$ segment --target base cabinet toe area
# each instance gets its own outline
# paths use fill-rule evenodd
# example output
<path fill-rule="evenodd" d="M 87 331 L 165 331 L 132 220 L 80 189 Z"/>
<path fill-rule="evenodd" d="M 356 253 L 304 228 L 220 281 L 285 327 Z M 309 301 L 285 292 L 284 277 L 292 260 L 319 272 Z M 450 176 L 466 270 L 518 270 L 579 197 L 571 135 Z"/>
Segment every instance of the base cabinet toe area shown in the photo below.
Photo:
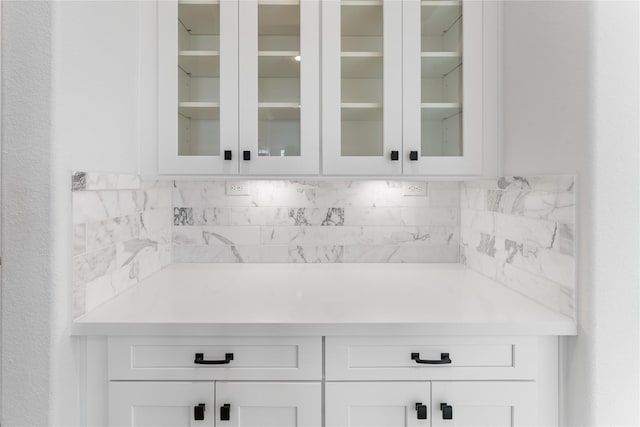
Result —
<path fill-rule="evenodd" d="M 108 341 L 108 426 L 136 426 L 310 427 L 489 426 L 558 426 L 557 379 L 557 342 L 555 337 L 208 337 L 112 337 Z"/>

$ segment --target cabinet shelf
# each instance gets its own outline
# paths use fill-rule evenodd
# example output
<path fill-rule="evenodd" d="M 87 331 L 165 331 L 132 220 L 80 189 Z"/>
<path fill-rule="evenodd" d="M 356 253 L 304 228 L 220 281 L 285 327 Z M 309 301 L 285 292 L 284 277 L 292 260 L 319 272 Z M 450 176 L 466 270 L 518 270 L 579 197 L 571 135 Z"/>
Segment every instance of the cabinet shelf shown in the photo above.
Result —
<path fill-rule="evenodd" d="M 299 103 L 281 102 L 283 103 L 273 102 L 268 103 L 259 103 L 258 108 L 259 120 L 278 121 L 298 121 L 300 118 L 300 107 Z"/>
<path fill-rule="evenodd" d="M 205 120 L 219 120 L 220 110 L 220 104 L 216 102 L 179 102 L 178 109 L 179 114 L 190 119 Z"/>
<path fill-rule="evenodd" d="M 383 118 L 383 103 L 341 103 L 341 116 L 343 122 L 354 121 L 381 121 Z"/>
<path fill-rule="evenodd" d="M 301 54 L 296 51 L 258 51 L 259 77 L 264 78 L 300 78 L 300 61 L 295 60 L 295 57 Z"/>
<path fill-rule="evenodd" d="M 219 77 L 219 67 L 220 57 L 218 51 L 180 51 L 178 61 L 179 67 L 183 69 L 188 75 L 195 77 Z"/>
<path fill-rule="evenodd" d="M 341 52 L 341 74 L 342 78 L 383 78 L 383 57 L 381 53 L 377 52 Z"/>
<path fill-rule="evenodd" d="M 443 120 L 455 116 L 461 112 L 461 108 L 460 104 L 456 103 L 421 103 L 421 116 L 423 120 Z"/>
<path fill-rule="evenodd" d="M 421 74 L 423 78 L 437 77 L 441 77 L 449 73 L 461 64 L 461 55 L 457 52 L 421 52 Z"/>
<path fill-rule="evenodd" d="M 439 36 L 448 31 L 461 17 L 461 6 L 459 2 L 449 2 L 451 1 L 439 2 L 428 1 L 422 3 L 421 22 L 422 36 Z"/>
<path fill-rule="evenodd" d="M 178 1 L 179 19 L 183 26 L 193 35 L 216 35 L 220 33 L 220 10 L 219 1 L 194 1 L 189 0 L 185 1 Z"/>

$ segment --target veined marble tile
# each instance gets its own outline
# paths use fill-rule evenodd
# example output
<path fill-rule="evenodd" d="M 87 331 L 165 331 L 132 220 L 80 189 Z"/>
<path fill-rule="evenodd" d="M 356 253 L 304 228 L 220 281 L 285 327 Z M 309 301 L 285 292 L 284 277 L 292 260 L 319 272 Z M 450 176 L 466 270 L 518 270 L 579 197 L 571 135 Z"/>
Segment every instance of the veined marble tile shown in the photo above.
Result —
<path fill-rule="evenodd" d="M 553 310 L 559 311 L 561 298 L 559 285 L 544 278 L 520 269 L 508 263 L 499 266 L 497 270 L 497 280 L 512 289 Z"/>
<path fill-rule="evenodd" d="M 126 191 L 90 191 L 74 192 L 72 197 L 73 203 L 73 217 L 74 224 L 97 222 L 112 218 L 127 216 L 139 211 L 138 204 L 139 206 L 138 191 L 124 190 Z"/>
<path fill-rule="evenodd" d="M 574 274 L 575 265 L 573 257 L 568 256 L 552 250 L 533 247 L 527 247 L 514 241 L 497 238 L 497 252 L 496 257 L 501 265 L 507 263 L 517 268 L 545 278 L 551 281 L 561 285 L 568 289 L 574 288 Z"/>
<path fill-rule="evenodd" d="M 82 191 L 86 189 L 86 172 L 74 172 L 72 175 L 72 191 Z"/>
<path fill-rule="evenodd" d="M 460 207 L 460 184 L 456 182 L 439 182 L 435 181 L 428 183 L 428 192 L 429 206 L 434 207 Z"/>
<path fill-rule="evenodd" d="M 230 225 L 231 222 L 230 217 L 231 216 L 229 208 L 215 208 L 193 207 L 173 207 L 173 226 L 185 226 Z"/>
<path fill-rule="evenodd" d="M 213 246 L 250 245 L 256 245 L 260 244 L 260 227 L 252 226 L 230 226 L 226 227 L 176 227 L 173 231 L 173 242 L 177 245 L 209 245 Z"/>
<path fill-rule="evenodd" d="M 460 225 L 463 228 L 468 228 L 480 232 L 490 234 L 494 234 L 495 230 L 495 218 L 493 213 L 485 211 L 479 211 L 465 209 L 461 210 Z"/>
<path fill-rule="evenodd" d="M 116 246 L 111 246 L 96 251 L 80 255 L 74 257 L 74 280 L 76 284 L 84 284 L 97 278 L 113 271 L 116 267 Z"/>
<path fill-rule="evenodd" d="M 287 225 L 291 223 L 291 219 L 289 217 L 289 209 L 280 207 L 233 207 L 228 209 L 229 224 L 235 226 L 249 226 L 272 225 Z"/>
<path fill-rule="evenodd" d="M 84 172 L 74 172 L 72 180 L 72 188 L 76 191 L 116 190 L 137 189 L 140 187 L 140 178 L 138 175 L 126 174 L 115 174 Z"/>
<path fill-rule="evenodd" d="M 496 259 L 485 254 L 477 251 L 478 250 L 463 243 L 460 248 L 460 261 L 461 263 L 485 276 L 495 280 L 496 279 L 497 269 L 498 265 Z"/>
<path fill-rule="evenodd" d="M 529 245 L 534 245 L 541 248 L 553 248 L 557 234 L 557 223 L 543 220 L 514 216 L 497 213 L 494 214 L 495 222 L 495 235 L 500 237 Z"/>
<path fill-rule="evenodd" d="M 486 203 L 487 195 L 487 191 L 484 189 L 471 187 L 463 183 L 461 186 L 461 196 L 460 209 L 466 209 L 477 210 L 482 211 L 487 209 Z"/>
<path fill-rule="evenodd" d="M 246 262 L 258 262 L 281 263 L 288 262 L 288 248 L 285 246 L 272 246 L 268 247 L 256 245 L 241 246 L 213 246 L 191 245 L 179 245 L 174 247 L 173 254 L 174 262 L 192 262 L 196 263 L 219 262 L 231 262 L 235 263 Z"/>
<path fill-rule="evenodd" d="M 86 312 L 86 287 L 84 283 L 74 283 L 72 287 L 71 296 L 72 300 L 71 304 L 72 316 L 74 319 L 80 316 Z"/>
<path fill-rule="evenodd" d="M 288 211 L 289 222 L 293 225 L 298 226 L 344 226 L 344 208 L 313 209 L 307 208 L 290 208 Z"/>
<path fill-rule="evenodd" d="M 574 224 L 565 224 L 559 223 L 557 237 L 554 243 L 554 249 L 564 254 L 573 256 L 575 252 L 574 228 Z"/>
<path fill-rule="evenodd" d="M 161 209 L 142 212 L 138 214 L 137 219 L 140 230 L 140 237 L 146 237 L 151 233 L 158 230 L 170 230 L 172 226 L 171 210 L 168 208 L 166 209 Z"/>
<path fill-rule="evenodd" d="M 563 192 L 574 191 L 575 183 L 575 177 L 572 175 L 543 175 L 539 176 L 509 176 L 498 179 L 497 184 L 498 188 L 505 189 L 526 189 L 538 191 L 553 192 Z"/>
<path fill-rule="evenodd" d="M 355 226 L 359 225 L 368 226 L 410 226 L 439 225 L 456 226 L 458 222 L 458 209 L 446 207 L 441 208 L 421 207 L 402 207 L 398 208 L 380 207 L 351 207 L 345 208 L 344 219 L 344 224 L 350 226 Z"/>
<path fill-rule="evenodd" d="M 453 227 L 434 226 L 412 227 L 353 227 L 349 226 L 337 227 L 307 226 L 309 227 L 261 227 L 261 243 L 267 245 L 273 244 L 295 246 L 334 246 L 357 245 L 397 245 L 401 244 L 420 245 L 458 244 L 459 239 L 457 229 Z"/>
<path fill-rule="evenodd" d="M 74 255 L 84 254 L 87 250 L 86 240 L 86 224 L 77 224 L 73 226 L 73 251 Z"/>
<path fill-rule="evenodd" d="M 342 262 L 405 263 L 415 262 L 419 263 L 430 262 L 457 262 L 459 258 L 459 245 L 447 245 L 425 246 L 379 245 L 370 246 L 358 245 L 356 246 L 344 246 L 344 253 Z"/>
<path fill-rule="evenodd" d="M 130 216 L 120 217 L 98 222 L 90 223 L 86 224 L 86 229 L 87 251 L 91 252 L 104 247 L 116 245 L 121 242 L 133 239 L 138 237 L 140 233 L 140 224 L 136 216 Z"/>
<path fill-rule="evenodd" d="M 123 267 L 130 264 L 139 257 L 149 253 L 158 251 L 158 241 L 149 239 L 134 239 L 117 244 L 117 263 L 118 267 Z"/>
<path fill-rule="evenodd" d="M 113 288 L 110 274 L 105 276 L 102 276 L 86 284 L 85 297 L 85 301 L 86 311 L 90 311 L 112 298 L 116 295 L 115 289 Z"/>

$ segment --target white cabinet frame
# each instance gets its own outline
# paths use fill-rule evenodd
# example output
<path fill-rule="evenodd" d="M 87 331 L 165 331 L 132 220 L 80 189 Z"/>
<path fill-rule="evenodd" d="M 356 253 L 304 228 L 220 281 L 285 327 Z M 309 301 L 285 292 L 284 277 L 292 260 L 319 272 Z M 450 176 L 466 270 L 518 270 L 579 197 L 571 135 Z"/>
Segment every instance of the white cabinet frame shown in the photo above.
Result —
<path fill-rule="evenodd" d="M 323 174 L 328 175 L 400 175 L 402 171 L 402 160 L 392 161 L 390 155 L 392 150 L 402 151 L 402 2 L 398 0 L 383 0 L 383 142 L 383 152 L 381 156 L 341 156 L 341 127 L 341 2 L 337 0 L 324 0 L 322 4 L 322 67 L 323 91 L 322 112 Z"/>
<path fill-rule="evenodd" d="M 220 43 L 219 47 L 220 61 L 220 151 L 218 156 L 178 156 L 178 51 L 178 1 L 158 1 L 158 145 L 159 174 L 185 174 L 232 175 L 238 173 L 238 6 L 238 0 L 219 0 L 220 14 Z M 225 149 L 232 151 L 232 160 L 224 160 Z"/>
<path fill-rule="evenodd" d="M 258 0 L 241 0 L 239 6 L 240 21 L 239 46 L 240 81 L 239 94 L 241 126 L 239 130 L 239 142 L 240 174 L 245 175 L 315 175 L 319 174 L 320 128 L 320 27 L 319 16 L 320 2 L 316 0 L 300 0 L 300 7 L 300 92 L 300 139 L 301 143 L 300 156 L 258 156 Z M 242 160 L 242 151 L 250 151 L 252 158 L 248 161 Z M 282 0 L 283 4 L 291 3 L 286 0 Z"/>
<path fill-rule="evenodd" d="M 483 11 L 485 6 L 483 1 L 466 0 L 462 2 L 463 38 L 462 44 L 463 96 L 462 115 L 463 121 L 462 130 L 463 152 L 462 156 L 428 157 L 419 156 L 417 161 L 410 161 L 407 154 L 411 151 L 421 152 L 421 44 L 420 36 L 421 0 L 403 0 L 403 104 L 403 170 L 404 175 L 480 175 L 483 171 L 483 151 L 484 129 L 483 96 L 492 95 L 484 92 L 485 76 L 483 68 L 483 56 L 487 53 L 484 49 L 483 24 Z M 495 118 L 490 111 L 486 119 Z"/>

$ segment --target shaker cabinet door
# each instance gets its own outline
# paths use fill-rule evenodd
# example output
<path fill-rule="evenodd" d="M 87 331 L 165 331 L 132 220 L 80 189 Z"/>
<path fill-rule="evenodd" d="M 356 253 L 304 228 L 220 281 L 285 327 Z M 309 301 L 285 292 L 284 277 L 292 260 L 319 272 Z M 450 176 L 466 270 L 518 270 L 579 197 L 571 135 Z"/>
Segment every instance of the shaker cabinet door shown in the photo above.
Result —
<path fill-rule="evenodd" d="M 513 427 L 536 426 L 537 422 L 536 412 L 538 407 L 536 386 L 536 382 L 432 382 L 433 427 L 463 426 L 468 427 Z"/>
<path fill-rule="evenodd" d="M 437 1 L 403 0 L 403 138 L 405 157 L 403 164 L 403 174 L 408 175 L 469 175 L 480 174 L 482 170 L 483 132 L 483 1 Z"/>
<path fill-rule="evenodd" d="M 430 386 L 428 382 L 351 382 L 333 383 L 326 383 L 325 392 L 325 418 L 327 427 L 409 427 L 430 426 L 433 411 L 430 404 Z"/>
<path fill-rule="evenodd" d="M 240 29 L 239 48 L 239 97 L 240 125 L 239 129 L 240 157 L 240 173 L 244 175 L 262 175 L 319 174 L 320 94 L 320 2 L 316 0 L 241 0 L 239 4 Z"/>
<path fill-rule="evenodd" d="M 201 1 L 184 1 L 168 0 L 158 2 L 158 105 L 158 144 L 159 172 L 163 174 L 237 174 L 239 161 L 238 144 L 238 0 Z"/>
<path fill-rule="evenodd" d="M 403 158 L 402 147 L 402 2 L 394 0 L 366 1 L 349 1 L 325 0 L 322 4 L 322 33 L 323 125 L 323 173 L 327 175 L 401 175 Z"/>
<path fill-rule="evenodd" d="M 320 427 L 322 423 L 321 394 L 321 383 L 248 383 L 216 382 L 216 427 Z"/>
<path fill-rule="evenodd" d="M 190 382 L 109 382 L 109 426 L 114 427 L 214 427 L 214 387 L 213 382 L 194 383 Z"/>

